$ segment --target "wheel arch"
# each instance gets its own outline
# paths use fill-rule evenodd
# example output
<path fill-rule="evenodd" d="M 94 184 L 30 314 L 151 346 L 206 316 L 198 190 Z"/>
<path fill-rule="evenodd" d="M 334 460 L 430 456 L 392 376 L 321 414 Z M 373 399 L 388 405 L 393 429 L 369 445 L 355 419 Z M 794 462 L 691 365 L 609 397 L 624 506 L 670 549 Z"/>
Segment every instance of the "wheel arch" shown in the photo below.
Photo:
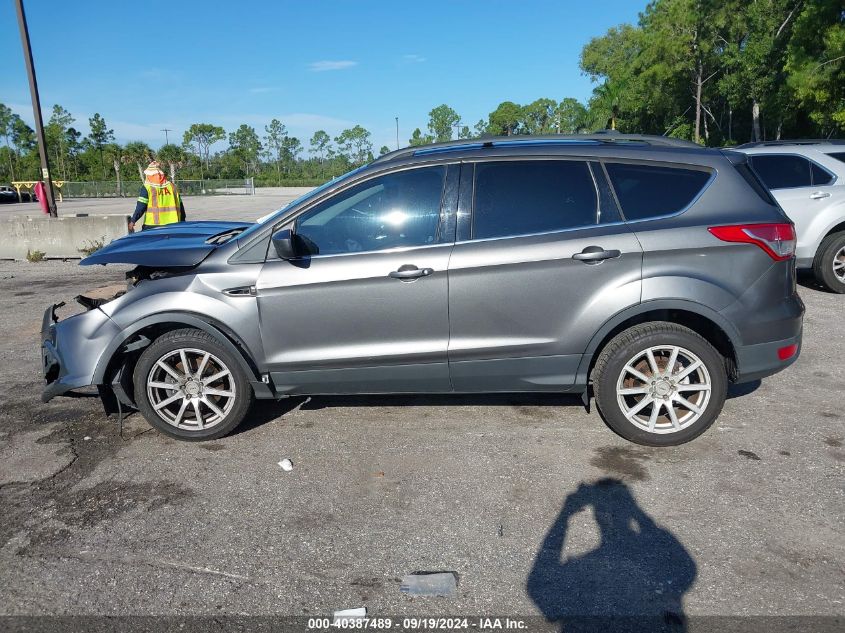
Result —
<path fill-rule="evenodd" d="M 590 341 L 581 360 L 576 377 L 576 385 L 587 385 L 597 357 L 602 349 L 619 333 L 635 325 L 651 321 L 667 321 L 687 327 L 703 337 L 725 358 L 728 377 L 732 380 L 736 375 L 736 348 L 740 346 L 740 336 L 735 327 L 726 319 L 714 310 L 696 302 L 681 300 L 656 300 L 642 303 L 616 314 L 603 324 Z"/>
<path fill-rule="evenodd" d="M 134 341 L 139 343 L 138 349 L 142 349 L 159 336 L 169 331 L 186 327 L 194 328 L 205 332 L 214 337 L 235 357 L 253 384 L 261 381 L 261 375 L 253 353 L 241 338 L 224 324 L 204 315 L 185 312 L 163 312 L 146 317 L 133 324 L 131 328 L 124 329 L 112 340 L 101 355 L 94 372 L 92 384 L 102 385 L 109 382 L 111 374 L 132 357 L 132 351 L 125 348 Z"/>
<path fill-rule="evenodd" d="M 822 241 L 832 235 L 839 233 L 845 232 L 845 220 L 844 220 L 833 226 L 826 231 L 822 237 Z M 818 257 L 819 250 L 818 248 L 816 254 Z"/>
<path fill-rule="evenodd" d="M 812 261 L 815 262 L 820 255 L 822 242 L 830 236 L 841 232 L 845 232 L 845 207 L 845 203 L 836 207 L 837 210 L 834 216 L 833 221 L 824 228 L 817 234 L 817 241 L 815 245 L 815 249 L 812 255 Z M 820 218 L 816 220 L 820 222 L 825 218 Z"/>

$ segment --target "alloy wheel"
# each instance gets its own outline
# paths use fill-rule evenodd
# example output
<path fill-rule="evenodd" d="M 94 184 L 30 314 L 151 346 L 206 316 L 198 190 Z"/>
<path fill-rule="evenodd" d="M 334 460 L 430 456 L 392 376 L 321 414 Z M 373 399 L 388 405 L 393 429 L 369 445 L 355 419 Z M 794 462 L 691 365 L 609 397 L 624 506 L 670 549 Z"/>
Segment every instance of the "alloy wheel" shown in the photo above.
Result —
<path fill-rule="evenodd" d="M 835 276 L 840 282 L 845 283 L 845 245 L 833 256 L 832 265 L 833 271 Z"/>
<path fill-rule="evenodd" d="M 696 354 L 680 346 L 662 345 L 650 347 L 638 353 L 627 362 L 620 373 L 616 387 L 617 401 L 622 412 L 629 421 L 637 427 L 650 433 L 664 434 L 677 432 L 695 423 L 704 413 L 709 402 L 712 386 L 711 378 L 706 366 Z"/>
<path fill-rule="evenodd" d="M 234 377 L 223 361 L 215 355 L 200 349 L 183 348 L 167 352 L 154 363 L 148 375 L 146 383 L 149 401 L 156 414 L 169 425 L 186 430 L 204 430 L 215 426 L 225 419 L 236 402 L 237 392 Z"/>

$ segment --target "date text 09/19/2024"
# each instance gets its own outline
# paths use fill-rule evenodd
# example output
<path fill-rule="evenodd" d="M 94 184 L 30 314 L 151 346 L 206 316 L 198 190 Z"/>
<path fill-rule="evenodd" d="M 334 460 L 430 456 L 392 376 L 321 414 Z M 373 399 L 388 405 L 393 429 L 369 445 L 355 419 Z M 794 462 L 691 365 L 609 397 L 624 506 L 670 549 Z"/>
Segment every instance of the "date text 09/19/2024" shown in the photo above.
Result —
<path fill-rule="evenodd" d="M 525 630 L 529 627 L 524 620 L 508 618 L 492 617 L 469 618 L 465 617 L 405 617 L 400 620 L 387 617 L 351 617 L 338 619 L 322 618 L 310 618 L 306 627 L 309 631 L 338 629 L 357 630 L 465 630 L 472 629 L 476 631 L 513 630 Z"/>

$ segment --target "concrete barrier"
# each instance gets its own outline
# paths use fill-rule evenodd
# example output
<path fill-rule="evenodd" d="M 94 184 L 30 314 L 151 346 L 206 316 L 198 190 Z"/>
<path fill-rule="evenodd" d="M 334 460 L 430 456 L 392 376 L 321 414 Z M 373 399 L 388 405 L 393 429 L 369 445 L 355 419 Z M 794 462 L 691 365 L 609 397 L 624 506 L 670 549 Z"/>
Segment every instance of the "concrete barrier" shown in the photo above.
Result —
<path fill-rule="evenodd" d="M 55 218 L 43 217 L 17 217 L 0 221 L 0 259 L 25 259 L 28 251 L 42 251 L 47 258 L 71 259 L 84 257 L 80 249 L 91 248 L 100 243 L 104 245 L 117 238 L 127 235 L 129 215 L 78 215 Z"/>

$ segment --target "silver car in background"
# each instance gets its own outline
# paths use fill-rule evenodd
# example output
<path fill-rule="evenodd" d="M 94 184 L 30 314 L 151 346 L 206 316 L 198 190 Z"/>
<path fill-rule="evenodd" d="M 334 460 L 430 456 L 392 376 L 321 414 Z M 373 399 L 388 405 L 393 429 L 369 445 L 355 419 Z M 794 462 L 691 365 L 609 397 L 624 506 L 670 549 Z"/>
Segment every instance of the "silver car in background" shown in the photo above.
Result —
<path fill-rule="evenodd" d="M 132 263 L 127 293 L 105 302 L 81 298 L 88 311 L 59 321 L 53 305 L 45 313 L 42 334 L 46 400 L 78 388 L 96 384 L 108 412 L 135 407 L 160 431 L 184 440 L 208 440 L 230 433 L 244 418 L 254 399 L 321 394 L 545 392 L 580 394 L 588 407 L 592 396 L 605 422 L 620 435 L 636 443 L 659 446 L 680 444 L 701 435 L 719 416 L 730 383 L 754 381 L 784 369 L 798 358 L 804 307 L 795 290 L 794 229 L 740 153 L 705 149 L 675 139 L 605 134 L 459 141 L 393 152 L 314 191 L 256 224 L 202 222 L 177 224 L 120 238 L 82 261 L 82 265 Z"/>
<path fill-rule="evenodd" d="M 748 155 L 751 164 L 786 214 L 795 224 L 797 236 L 796 259 L 798 268 L 812 270 L 816 280 L 830 291 L 845 294 L 845 141 L 827 140 L 798 140 L 749 143 L 736 148 Z"/>

